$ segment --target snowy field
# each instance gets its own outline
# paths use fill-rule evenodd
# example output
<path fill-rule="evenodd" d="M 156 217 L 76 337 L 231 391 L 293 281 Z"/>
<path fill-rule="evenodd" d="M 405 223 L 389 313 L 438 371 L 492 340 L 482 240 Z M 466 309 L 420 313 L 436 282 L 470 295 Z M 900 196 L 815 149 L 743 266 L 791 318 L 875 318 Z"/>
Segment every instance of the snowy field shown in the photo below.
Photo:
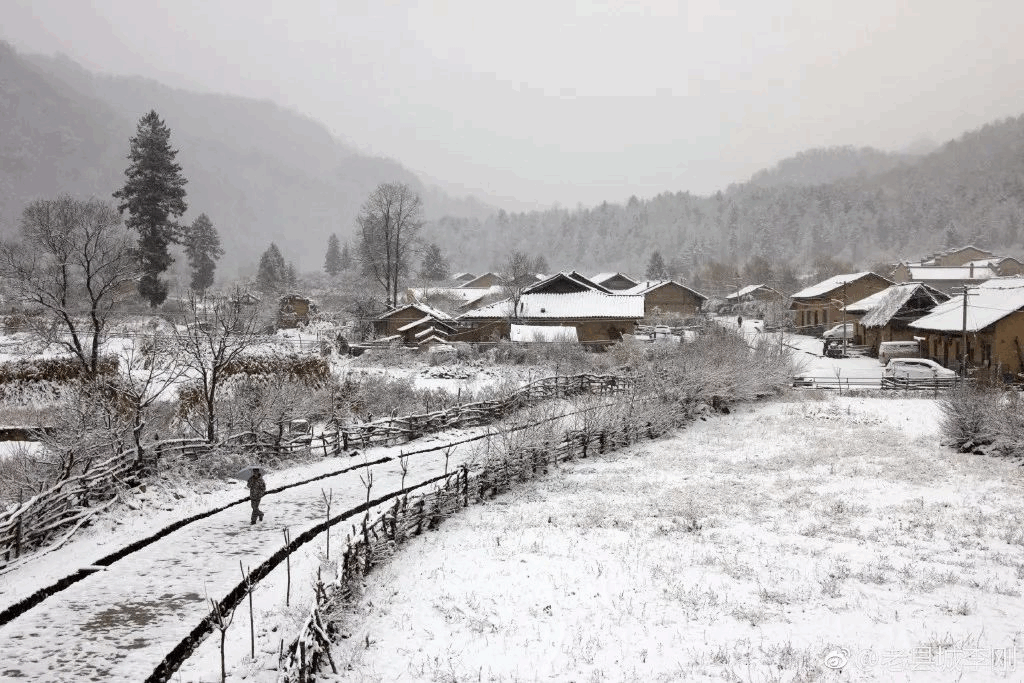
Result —
<path fill-rule="evenodd" d="M 1024 481 L 1019 465 L 988 457 L 956 454 L 938 444 L 936 405 L 930 399 L 826 397 L 812 392 L 700 422 L 670 438 L 566 465 L 562 471 L 454 517 L 435 532 L 411 541 L 390 565 L 379 569 L 348 619 L 334 655 L 344 673 L 338 680 L 365 681 L 855 681 L 966 681 L 1021 680 L 1024 670 L 1024 529 Z"/>

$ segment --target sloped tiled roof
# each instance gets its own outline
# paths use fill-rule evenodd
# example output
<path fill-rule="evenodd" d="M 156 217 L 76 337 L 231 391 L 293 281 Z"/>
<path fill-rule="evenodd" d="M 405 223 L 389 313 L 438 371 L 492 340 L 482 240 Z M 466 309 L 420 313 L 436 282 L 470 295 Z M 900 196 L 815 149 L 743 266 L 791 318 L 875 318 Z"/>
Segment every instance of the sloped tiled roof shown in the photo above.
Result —
<path fill-rule="evenodd" d="M 676 286 L 686 290 L 702 300 L 707 300 L 708 297 L 686 286 L 672 280 L 648 280 L 641 283 L 634 287 L 620 291 L 620 295 L 643 295 L 666 286 Z"/>
<path fill-rule="evenodd" d="M 522 290 L 524 294 L 529 293 L 538 292 L 551 285 L 559 280 L 565 280 L 587 289 L 594 290 L 610 294 L 611 290 L 590 280 L 576 271 L 563 271 L 547 277 L 535 283 L 529 285 Z"/>
<path fill-rule="evenodd" d="M 863 272 L 837 275 L 805 288 L 791 295 L 790 299 L 808 299 L 823 296 L 843 286 L 844 283 L 848 284 L 868 276 L 874 275 L 884 280 L 889 280 L 869 271 Z"/>
<path fill-rule="evenodd" d="M 968 280 L 986 280 L 998 275 L 992 268 L 985 266 L 971 268 L 970 266 L 908 266 L 910 278 L 915 281 L 945 281 Z"/>
<path fill-rule="evenodd" d="M 536 318 L 555 319 L 602 318 L 619 319 L 640 319 L 644 317 L 644 297 L 612 294 L 592 290 L 590 291 L 561 294 L 535 293 L 521 295 L 518 317 L 526 319 Z M 507 299 L 464 313 L 459 319 L 474 319 L 505 318 L 511 316 L 511 299 Z"/>
<path fill-rule="evenodd" d="M 900 283 L 892 286 L 846 307 L 847 311 L 856 313 L 861 312 L 866 313 L 860 322 L 862 326 L 869 328 L 884 327 L 897 315 L 916 294 L 921 293 L 932 302 L 932 307 L 948 300 L 948 296 L 941 292 L 921 283 Z"/>
<path fill-rule="evenodd" d="M 607 272 L 603 273 L 599 273 L 589 278 L 593 282 L 597 284 L 601 284 L 616 277 L 620 277 L 634 283 L 638 284 L 636 280 L 620 272 Z"/>
<path fill-rule="evenodd" d="M 764 284 L 758 284 L 754 285 L 750 285 L 742 288 L 741 289 L 726 296 L 726 300 L 738 299 L 751 294 L 760 289 L 772 292 L 779 295 L 780 297 L 784 295 L 773 288 L 768 287 Z"/>
<path fill-rule="evenodd" d="M 380 316 L 380 319 L 385 319 L 410 308 L 413 308 L 428 316 L 431 316 L 440 320 L 452 320 L 451 316 L 444 312 L 422 303 L 415 303 L 399 307 Z"/>
<path fill-rule="evenodd" d="M 967 318 L 966 331 L 971 332 L 980 331 L 1024 307 L 1024 277 L 991 280 L 971 289 L 967 298 Z M 915 328 L 943 332 L 960 332 L 963 328 L 963 297 L 955 297 L 935 307 L 931 313 L 909 324 Z"/>
<path fill-rule="evenodd" d="M 467 288 L 482 287 L 482 285 L 477 285 L 477 283 L 485 278 L 490 277 L 496 278 L 500 282 L 502 278 L 499 275 L 492 272 L 486 272 L 470 280 L 463 282 L 461 286 Z"/>

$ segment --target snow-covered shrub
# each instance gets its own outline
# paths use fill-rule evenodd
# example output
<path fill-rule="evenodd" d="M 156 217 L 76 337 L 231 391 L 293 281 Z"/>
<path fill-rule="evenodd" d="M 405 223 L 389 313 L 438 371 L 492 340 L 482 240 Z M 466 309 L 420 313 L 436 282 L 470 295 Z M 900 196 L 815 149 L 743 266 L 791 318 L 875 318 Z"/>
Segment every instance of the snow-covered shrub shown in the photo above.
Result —
<path fill-rule="evenodd" d="M 7 362 L 0 364 L 0 384 L 6 384 L 18 382 L 67 382 L 80 381 L 86 377 L 86 371 L 80 360 L 65 356 L 52 358 L 33 358 Z M 118 359 L 111 356 L 103 356 L 98 363 L 98 374 L 108 376 L 118 372 Z"/>
<path fill-rule="evenodd" d="M 1022 402 L 1016 391 L 1007 391 L 1002 387 L 986 381 L 964 383 L 946 393 L 938 402 L 942 417 L 940 425 L 945 442 L 963 452 L 972 451 L 999 452 L 1006 454 L 1020 454 L 1024 449 L 1024 419 L 1021 415 Z"/>
<path fill-rule="evenodd" d="M 321 385 L 328 381 L 331 375 L 329 361 L 320 355 L 291 353 L 287 354 L 257 355 L 253 354 L 241 356 L 225 366 L 222 373 L 225 377 L 238 375 L 276 377 L 301 382 L 309 386 Z"/>

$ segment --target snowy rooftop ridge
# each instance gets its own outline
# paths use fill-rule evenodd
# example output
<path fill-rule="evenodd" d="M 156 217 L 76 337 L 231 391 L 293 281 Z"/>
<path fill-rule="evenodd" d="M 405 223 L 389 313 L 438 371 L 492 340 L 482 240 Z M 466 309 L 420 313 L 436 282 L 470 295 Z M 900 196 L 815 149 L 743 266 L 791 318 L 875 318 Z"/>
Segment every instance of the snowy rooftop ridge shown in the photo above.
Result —
<path fill-rule="evenodd" d="M 524 318 L 569 319 L 586 318 L 639 319 L 644 317 L 644 296 L 638 296 L 609 294 L 591 290 L 589 291 L 561 294 L 539 293 L 523 294 L 520 300 L 520 309 L 518 316 Z M 489 319 L 511 317 L 511 299 L 506 299 L 462 314 L 459 319 Z"/>
<path fill-rule="evenodd" d="M 708 297 L 693 289 L 673 280 L 646 280 L 633 287 L 624 290 L 620 290 L 620 295 L 642 295 L 659 288 L 669 285 L 674 285 L 682 288 L 692 293 L 699 298 L 707 301 Z"/>
<path fill-rule="evenodd" d="M 1024 278 L 1016 277 L 997 279 L 969 289 L 967 300 L 967 318 L 966 331 L 977 332 L 1024 308 Z M 941 332 L 960 332 L 963 328 L 963 298 L 958 296 L 935 307 L 930 314 L 910 323 L 913 328 Z"/>
<path fill-rule="evenodd" d="M 870 271 L 864 271 L 862 272 L 837 275 L 805 288 L 791 295 L 791 299 L 803 299 L 816 298 L 822 296 L 839 288 L 844 284 L 848 284 L 870 275 L 876 275 Z"/>
<path fill-rule="evenodd" d="M 908 269 L 912 280 L 918 281 L 927 280 L 985 280 L 997 276 L 996 272 L 992 268 L 985 266 L 924 266 L 910 265 Z"/>
<path fill-rule="evenodd" d="M 891 321 L 916 293 L 922 292 L 937 305 L 949 299 L 946 295 L 926 285 L 919 283 L 902 283 L 893 286 L 876 294 L 856 302 L 853 306 L 861 305 L 869 300 L 874 300 L 861 321 L 861 325 L 867 328 L 883 327 Z M 851 306 L 847 306 L 847 310 L 851 311 Z"/>
<path fill-rule="evenodd" d="M 749 285 L 738 290 L 726 296 L 726 300 L 737 299 L 752 293 L 757 290 L 765 286 L 763 283 L 761 284 Z"/>

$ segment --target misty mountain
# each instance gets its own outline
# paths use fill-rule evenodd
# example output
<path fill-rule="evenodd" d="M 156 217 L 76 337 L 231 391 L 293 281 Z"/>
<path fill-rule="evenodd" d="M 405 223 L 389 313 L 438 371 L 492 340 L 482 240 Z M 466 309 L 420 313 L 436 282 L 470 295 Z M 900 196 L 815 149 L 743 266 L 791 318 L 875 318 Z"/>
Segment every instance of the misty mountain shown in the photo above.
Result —
<path fill-rule="evenodd" d="M 26 202 L 64 192 L 106 198 L 123 184 L 129 143 L 140 117 L 154 108 L 171 130 L 171 143 L 179 152 L 177 159 L 187 180 L 188 222 L 204 211 L 220 232 L 226 253 L 220 272 L 229 278 L 255 266 L 260 254 L 273 240 L 300 269 L 321 269 L 329 235 L 334 231 L 345 241 L 355 232 L 354 218 L 367 195 L 381 182 L 407 182 L 423 196 L 427 216 L 458 215 L 483 218 L 494 210 L 473 199 L 456 200 L 434 186 L 427 186 L 394 160 L 366 156 L 341 143 L 321 124 L 271 102 L 174 89 L 151 80 L 92 74 L 67 58 L 21 55 L 0 41 L 0 231 L 11 233 Z"/>
<path fill-rule="evenodd" d="M 913 156 L 882 151 L 869 147 L 857 148 L 850 146 L 809 149 L 781 161 L 774 167 L 757 172 L 748 183 L 766 188 L 785 185 L 815 185 L 832 183 L 844 179 L 876 175 L 891 170 L 914 160 Z"/>
<path fill-rule="evenodd" d="M 531 255 L 544 253 L 552 269 L 577 268 L 587 271 L 621 270 L 642 277 L 651 253 L 659 250 L 675 275 L 689 279 L 716 262 L 729 274 L 757 256 L 780 269 L 788 265 L 798 274 L 812 274 L 816 258 L 827 256 L 864 269 L 881 260 L 917 259 L 937 249 L 971 243 L 1021 257 L 1024 215 L 1024 116 L 991 123 L 918 158 L 845 148 L 814 151 L 789 159 L 751 181 L 707 197 L 680 192 L 573 210 L 558 209 L 510 214 L 502 212 L 485 220 L 446 218 L 433 226 L 436 241 L 454 257 L 455 269 L 497 266 L 513 248 Z M 806 183 L 811 168 L 841 176 L 828 183 Z"/>

